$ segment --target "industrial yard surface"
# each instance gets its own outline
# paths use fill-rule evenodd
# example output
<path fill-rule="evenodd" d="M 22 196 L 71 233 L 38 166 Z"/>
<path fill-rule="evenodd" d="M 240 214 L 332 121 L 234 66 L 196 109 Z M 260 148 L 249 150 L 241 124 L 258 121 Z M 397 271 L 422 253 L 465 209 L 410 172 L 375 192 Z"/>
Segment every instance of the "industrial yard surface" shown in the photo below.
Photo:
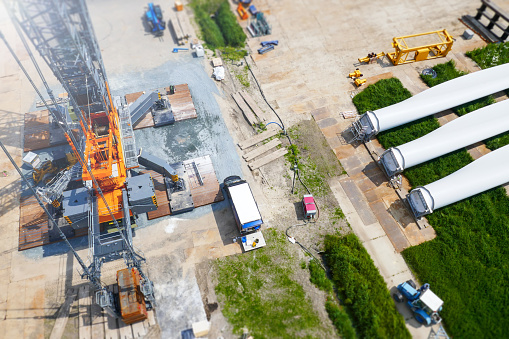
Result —
<path fill-rule="evenodd" d="M 418 76 L 423 69 L 453 59 L 459 69 L 471 72 L 479 70 L 463 53 L 486 44 L 476 35 L 469 41 L 460 36 L 466 28 L 457 18 L 474 13 L 479 5 L 477 0 L 444 0 L 385 2 L 366 1 L 276 1 L 258 0 L 257 9 L 265 12 L 272 27 L 271 39 L 279 41 L 279 47 L 263 56 L 255 53 L 262 38 L 248 38 L 247 44 L 253 53 L 247 59 L 268 101 L 276 110 L 288 129 L 300 131 L 302 139 L 314 145 L 326 163 L 339 160 L 345 172 L 328 177 L 329 191 L 322 197 L 328 209 L 340 206 L 353 230 L 360 238 L 390 288 L 413 276 L 399 252 L 406 248 L 434 238 L 433 228 L 419 229 L 363 146 L 344 145 L 338 135 L 352 123 L 340 113 L 355 110 L 350 96 L 358 90 L 347 75 L 358 67 L 357 59 L 371 52 L 390 52 L 393 37 L 445 28 L 456 39 L 451 53 L 444 59 L 394 66 L 386 59 L 361 67 L 368 84 L 387 77 L 397 77 L 413 95 L 427 88 Z M 146 128 L 135 131 L 137 145 L 170 163 L 209 155 L 219 182 L 232 175 L 240 175 L 250 183 L 266 227 L 283 231 L 300 222 L 299 197 L 290 193 L 292 183 L 288 162 L 282 157 L 251 172 L 242 156 L 245 152 L 236 145 L 255 135 L 230 94 L 245 89 L 271 121 L 280 122 L 264 102 L 252 77 L 247 90 L 231 74 L 221 83 L 212 80 L 211 52 L 204 58 L 197 58 L 189 51 L 171 53 L 178 46 L 167 31 L 161 39 L 146 33 L 143 23 L 143 3 L 135 1 L 93 0 L 87 2 L 113 95 L 123 95 L 173 85 L 188 84 L 198 117 L 161 128 Z M 236 338 L 229 323 L 219 310 L 214 289 L 211 260 L 242 253 L 240 245 L 231 240 L 238 235 L 229 203 L 225 200 L 184 214 L 151 220 L 141 216 L 133 244 L 146 255 L 148 272 L 155 285 L 155 324 L 137 329 L 139 333 L 111 332 L 114 337 L 177 338 L 195 322 L 211 320 L 210 338 Z M 18 252 L 21 182 L 6 156 L 0 155 L 0 338 L 48 338 L 58 324 L 56 318 L 72 291 L 76 292 L 87 283 L 79 275 L 77 262 L 61 242 Z M 37 98 L 33 89 L 4 46 L 0 44 L 0 138 L 20 166 L 23 158 L 24 114 L 35 110 Z M 86 316 L 86 303 L 75 301 L 67 315 L 69 319 L 62 331 L 64 338 L 85 338 L 108 337 L 100 310 L 92 311 L 91 323 L 84 323 L 79 319 Z M 41 89 L 35 71 L 4 9 L 0 6 L 0 29 Z M 323 324 L 322 336 L 335 332 L 321 300 L 323 294 L 311 285 L 303 272 L 297 272 L 297 280 L 302 284 Z M 311 225 L 294 233 L 308 246 L 316 248 L 321 235 L 347 226 L 344 220 L 333 224 L 316 229 Z M 428 338 L 430 328 L 419 325 L 403 305 L 400 310 L 407 320 L 407 327 L 414 338 Z M 102 275 L 106 284 L 114 283 L 116 270 L 123 268 L 123 261 L 105 264 Z M 55 93 L 65 92 L 38 55 L 34 53 Z M 71 240 L 81 256 L 87 258 L 87 236 Z M 469 150 L 474 158 L 486 152 L 482 145 Z M 186 16 L 193 22 L 192 10 L 184 3 Z M 164 13 L 172 11 L 171 3 L 161 3 Z M 500 7 L 509 12 L 509 2 L 499 1 Z M 448 121 L 448 111 L 438 115 L 442 121 Z M 297 257 L 305 258 L 296 246 L 292 249 Z M 380 152 L 382 147 L 373 142 L 373 150 Z M 244 66 L 226 65 L 230 71 Z"/>

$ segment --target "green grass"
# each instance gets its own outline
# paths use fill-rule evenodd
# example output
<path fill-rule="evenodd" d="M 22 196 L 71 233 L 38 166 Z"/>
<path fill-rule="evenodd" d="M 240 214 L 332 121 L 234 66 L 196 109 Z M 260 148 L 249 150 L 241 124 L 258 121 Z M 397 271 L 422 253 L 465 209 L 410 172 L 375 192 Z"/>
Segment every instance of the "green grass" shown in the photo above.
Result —
<path fill-rule="evenodd" d="M 362 114 L 367 111 L 371 111 L 386 107 L 404 100 L 410 98 L 411 94 L 407 89 L 403 87 L 398 78 L 391 78 L 389 79 L 383 79 L 367 87 L 353 98 L 353 102 L 356 107 L 358 112 Z"/>
<path fill-rule="evenodd" d="M 434 130 L 440 127 L 437 119 L 433 117 L 427 117 L 407 124 L 396 127 L 386 131 L 380 132 L 377 137 L 382 146 L 386 149 L 400 145 L 425 135 Z"/>
<path fill-rule="evenodd" d="M 499 65 L 509 62 L 509 41 L 504 43 L 494 44 L 489 44 L 485 47 L 475 49 L 466 53 L 466 55 L 472 59 L 483 69 L 484 69 Z"/>
<path fill-rule="evenodd" d="M 325 256 L 332 273 L 333 281 L 343 300 L 344 304 L 352 318 L 355 329 L 360 338 L 410 338 L 411 336 L 406 327 L 403 316 L 398 312 L 384 280 L 367 252 L 357 237 L 353 233 L 343 237 L 328 235 L 325 239 Z"/>
<path fill-rule="evenodd" d="M 473 161 L 473 160 L 469 153 L 463 148 L 454 152 L 450 153 L 446 155 L 415 166 L 405 170 L 404 173 L 413 188 L 426 185 L 442 178 L 458 170 Z"/>
<path fill-rule="evenodd" d="M 460 71 L 456 69 L 454 60 L 451 60 L 445 63 L 436 65 L 433 68 L 437 74 L 437 78 L 434 78 L 430 75 L 420 75 L 424 82 L 430 87 L 437 85 L 444 82 L 467 74 L 466 72 Z"/>
<path fill-rule="evenodd" d="M 224 315 L 232 326 L 235 334 L 241 334 L 243 328 L 247 327 L 254 338 L 316 338 L 325 336 L 321 323 L 301 285 L 293 279 L 294 269 L 300 266 L 288 249 L 289 244 L 284 234 L 272 229 L 263 232 L 268 246 L 254 251 L 216 260 L 214 265 L 218 283 L 215 290 Z"/>
<path fill-rule="evenodd" d="M 506 132 L 499 135 L 493 137 L 484 141 L 487 148 L 493 151 L 494 150 L 504 146 L 509 145 L 509 132 Z"/>
<path fill-rule="evenodd" d="M 448 334 L 456 338 L 506 338 L 509 325 L 508 295 L 509 287 L 509 205 L 509 199 L 503 188 L 497 188 L 438 210 L 427 217 L 437 233 L 437 238 L 429 242 L 406 249 L 403 253 L 406 260 L 421 282 L 428 282 L 435 293 L 444 300 L 443 316 Z"/>
<path fill-rule="evenodd" d="M 492 104 L 496 102 L 492 95 L 487 95 L 489 96 L 483 97 L 478 99 L 453 108 L 453 110 L 457 115 L 461 116 L 471 112 Z"/>

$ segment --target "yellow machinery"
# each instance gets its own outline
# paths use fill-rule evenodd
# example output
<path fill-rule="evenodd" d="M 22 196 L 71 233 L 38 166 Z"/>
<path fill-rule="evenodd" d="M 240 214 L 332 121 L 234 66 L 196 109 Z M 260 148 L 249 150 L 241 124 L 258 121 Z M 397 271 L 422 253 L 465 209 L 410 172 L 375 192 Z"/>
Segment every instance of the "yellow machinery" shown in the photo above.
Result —
<path fill-rule="evenodd" d="M 352 73 L 349 73 L 348 77 L 349 76 L 351 78 L 359 78 L 363 76 L 363 75 L 358 68 Z"/>
<path fill-rule="evenodd" d="M 363 79 L 357 78 L 354 80 L 355 85 L 358 87 L 359 87 L 363 84 L 366 83 L 367 79 Z"/>
<path fill-rule="evenodd" d="M 453 38 L 445 29 L 442 30 L 393 38 L 392 46 L 395 48 L 395 52 L 387 53 L 387 56 L 394 65 L 409 63 L 417 61 L 422 61 L 428 59 L 432 59 L 446 56 L 451 49 L 453 44 Z M 435 43 L 428 44 L 415 47 L 409 47 L 405 39 L 420 37 L 435 36 L 440 40 Z"/>
<path fill-rule="evenodd" d="M 32 174 L 34 182 L 37 185 L 39 182 L 44 181 L 44 184 L 48 182 L 59 172 L 59 168 L 55 166 L 54 166 L 53 162 L 48 160 L 43 163 L 38 169 L 34 169 L 33 173 Z"/>
<path fill-rule="evenodd" d="M 382 52 L 377 54 L 375 53 L 369 53 L 366 57 L 362 58 L 360 58 L 357 60 L 361 63 L 372 63 L 376 62 L 376 60 L 386 55 L 384 54 L 386 53 Z"/>

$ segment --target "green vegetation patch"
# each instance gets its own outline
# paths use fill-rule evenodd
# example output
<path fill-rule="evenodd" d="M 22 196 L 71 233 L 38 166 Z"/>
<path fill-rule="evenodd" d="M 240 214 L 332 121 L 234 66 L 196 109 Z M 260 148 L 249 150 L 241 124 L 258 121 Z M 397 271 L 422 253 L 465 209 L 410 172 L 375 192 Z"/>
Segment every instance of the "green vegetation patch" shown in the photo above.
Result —
<path fill-rule="evenodd" d="M 356 107 L 358 112 L 362 114 L 367 111 L 371 111 L 386 107 L 404 100 L 410 98 L 411 94 L 401 83 L 399 79 L 395 78 L 391 78 L 389 79 L 384 79 L 380 80 L 374 84 L 367 86 L 363 91 L 359 93 L 353 98 L 353 102 Z"/>
<path fill-rule="evenodd" d="M 413 188 L 426 185 L 442 178 L 458 170 L 472 162 L 473 160 L 469 153 L 464 148 L 446 155 L 415 166 L 405 170 L 404 174 L 408 179 Z"/>
<path fill-rule="evenodd" d="M 195 15 L 195 19 L 200 27 L 202 38 L 209 49 L 215 50 L 217 48 L 225 46 L 225 41 L 220 29 L 216 23 L 211 17 L 211 14 L 215 12 L 219 7 L 222 1 L 212 0 L 192 0 L 189 5 L 193 8 Z"/>
<path fill-rule="evenodd" d="M 221 30 L 222 34 L 227 45 L 234 47 L 243 47 L 245 41 L 247 37 L 242 28 L 238 23 L 236 17 L 231 10 L 230 6 L 228 1 L 224 1 L 219 7 L 215 17 L 215 21 Z"/>
<path fill-rule="evenodd" d="M 296 338 L 327 337 L 330 333 L 324 333 L 321 323 L 301 285 L 293 279 L 293 269 L 295 260 L 288 250 L 289 244 L 284 234 L 272 229 L 263 232 L 268 246 L 258 250 L 219 259 L 215 261 L 215 270 L 218 281 L 215 290 L 222 308 L 222 312 L 234 328 L 234 333 L 241 334 L 243 328 L 247 327 L 252 335 L 256 338 Z"/>
<path fill-rule="evenodd" d="M 505 132 L 505 133 L 500 134 L 484 141 L 486 146 L 486 147 L 492 151 L 499 148 L 504 146 L 509 145 L 509 132 Z"/>
<path fill-rule="evenodd" d="M 343 339 L 353 339 L 357 337 L 353 326 L 348 314 L 335 303 L 328 300 L 325 304 L 326 310 L 331 320 L 340 333 Z"/>
<path fill-rule="evenodd" d="M 325 255 L 332 274 L 333 281 L 344 301 L 345 306 L 352 317 L 355 329 L 360 338 L 410 338 L 411 336 L 406 327 L 403 316 L 398 312 L 384 280 L 367 252 L 357 237 L 353 233 L 343 237 L 328 235 L 325 239 Z"/>
<path fill-rule="evenodd" d="M 338 176 L 342 174 L 343 170 L 337 158 L 326 141 L 317 125 L 313 120 L 303 121 L 287 130 L 287 131 L 294 145 L 288 146 L 288 153 L 284 156 L 289 163 L 292 170 L 296 159 L 298 162 L 298 166 L 300 178 L 315 197 L 323 197 L 331 192 L 327 180 L 330 177 Z M 297 183 L 294 190 L 295 195 L 308 194 L 304 188 Z"/>
<path fill-rule="evenodd" d="M 437 76 L 434 78 L 430 75 L 420 75 L 424 82 L 430 87 L 437 85 L 450 80 L 467 74 L 466 72 L 460 71 L 456 69 L 454 60 L 451 60 L 445 63 L 436 65 L 432 68 L 436 72 Z"/>
<path fill-rule="evenodd" d="M 453 110 L 457 115 L 461 116 L 471 112 L 492 104 L 496 102 L 492 95 L 487 95 L 489 96 L 483 97 L 478 99 L 453 108 Z"/>
<path fill-rule="evenodd" d="M 482 48 L 478 48 L 473 50 L 466 53 L 466 55 L 472 59 L 483 69 L 484 69 L 499 65 L 509 62 L 509 42 L 504 42 L 506 43 L 490 44 Z"/>
<path fill-rule="evenodd" d="M 200 27 L 202 38 L 208 47 L 213 50 L 224 46 L 239 47 L 243 47 L 246 39 L 245 33 L 238 23 L 235 16 L 231 10 L 228 1 L 222 0 L 191 0 L 190 6 L 194 9 L 196 21 Z"/>
<path fill-rule="evenodd" d="M 325 305 L 326 310 L 332 322 L 343 338 L 353 339 L 357 337 L 350 318 L 344 309 L 337 304 L 333 293 L 333 285 L 320 265 L 314 260 L 309 262 L 310 280 L 316 287 L 328 293 L 327 299 Z"/>
<path fill-rule="evenodd" d="M 509 326 L 509 311 L 507 307 L 509 286 L 509 209 L 509 199 L 504 189 L 497 188 L 438 210 L 427 217 L 437 233 L 437 239 L 406 249 L 403 253 L 406 260 L 421 282 L 428 282 L 435 293 L 445 301 L 442 313 L 449 336 L 457 338 L 499 338 L 506 337 Z"/>
<path fill-rule="evenodd" d="M 377 138 L 381 144 L 385 149 L 398 146 L 423 136 L 436 129 L 440 127 L 440 125 L 437 119 L 431 116 L 421 119 L 415 121 L 407 124 L 396 127 L 386 131 L 380 132 L 377 136 Z"/>

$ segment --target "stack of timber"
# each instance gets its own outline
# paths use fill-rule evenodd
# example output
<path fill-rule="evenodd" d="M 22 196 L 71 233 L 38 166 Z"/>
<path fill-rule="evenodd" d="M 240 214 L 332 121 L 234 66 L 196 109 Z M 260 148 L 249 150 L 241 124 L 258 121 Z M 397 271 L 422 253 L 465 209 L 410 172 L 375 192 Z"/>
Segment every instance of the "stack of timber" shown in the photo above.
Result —
<path fill-rule="evenodd" d="M 248 166 L 252 171 L 261 167 L 283 156 L 289 152 L 286 148 L 279 148 L 272 152 L 273 149 L 281 145 L 281 141 L 278 139 L 273 139 L 266 143 L 262 144 L 247 152 L 243 156 L 244 160 L 249 163 Z M 272 128 L 266 131 L 242 142 L 238 144 L 240 148 L 244 150 L 263 142 L 268 139 L 274 137 L 278 132 L 278 130 Z M 270 151 L 267 155 L 266 153 Z"/>

